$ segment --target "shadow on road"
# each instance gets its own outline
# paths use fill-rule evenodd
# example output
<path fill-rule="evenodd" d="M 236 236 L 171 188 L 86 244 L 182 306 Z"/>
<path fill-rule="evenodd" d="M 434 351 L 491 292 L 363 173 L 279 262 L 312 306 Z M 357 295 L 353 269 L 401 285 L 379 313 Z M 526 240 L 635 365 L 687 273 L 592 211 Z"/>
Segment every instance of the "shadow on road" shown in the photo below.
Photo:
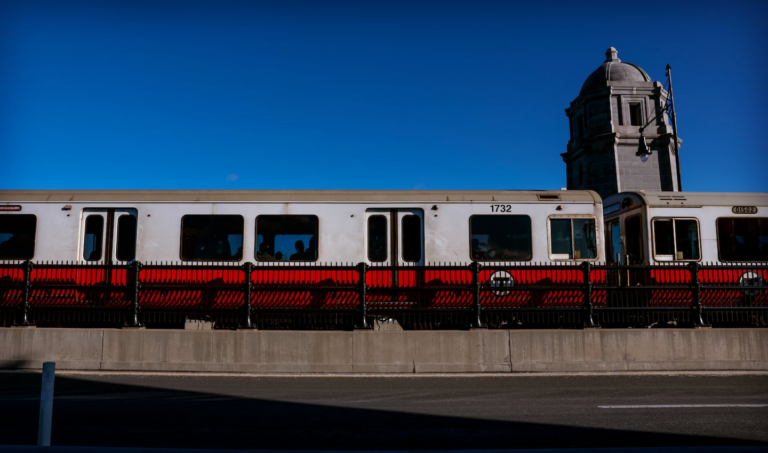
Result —
<path fill-rule="evenodd" d="M 256 449 L 487 449 L 646 446 L 760 445 L 759 442 L 709 436 L 700 436 L 521 422 L 516 422 L 402 412 L 396 407 L 386 410 L 296 403 L 132 384 L 99 381 L 94 378 L 57 375 L 52 439 L 54 445 L 197 448 Z M 36 443 L 40 373 L 0 373 L 0 445 L 27 445 Z M 254 385 L 254 394 L 258 394 L 259 379 L 253 379 L 244 385 Z M 123 377 L 133 383 L 143 379 L 135 377 Z"/>

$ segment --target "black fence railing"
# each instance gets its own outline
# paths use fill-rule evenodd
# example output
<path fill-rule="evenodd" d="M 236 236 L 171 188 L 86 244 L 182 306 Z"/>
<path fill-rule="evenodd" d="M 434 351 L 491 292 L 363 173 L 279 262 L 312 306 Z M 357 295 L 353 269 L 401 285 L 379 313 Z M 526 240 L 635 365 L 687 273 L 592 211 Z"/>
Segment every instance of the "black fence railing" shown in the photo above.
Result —
<path fill-rule="evenodd" d="M 597 264 L 473 263 L 465 265 L 433 263 L 421 266 L 394 266 L 386 264 L 250 263 L 239 264 L 141 263 L 118 265 L 18 261 L 0 263 L 0 326 L 23 325 L 71 327 L 120 327 L 181 328 L 191 321 L 202 321 L 215 328 L 304 329 L 336 329 L 371 328 L 380 322 L 397 322 L 406 329 L 494 328 L 662 327 L 667 326 L 766 326 L 768 322 L 768 263 L 709 264 L 691 263 L 686 264 L 619 266 Z"/>

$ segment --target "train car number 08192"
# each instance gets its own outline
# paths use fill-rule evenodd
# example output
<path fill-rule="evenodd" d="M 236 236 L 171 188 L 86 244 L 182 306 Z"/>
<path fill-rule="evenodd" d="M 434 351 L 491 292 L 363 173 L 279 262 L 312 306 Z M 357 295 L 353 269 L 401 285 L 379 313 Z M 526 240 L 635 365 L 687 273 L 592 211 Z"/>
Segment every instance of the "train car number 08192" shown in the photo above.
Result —
<path fill-rule="evenodd" d="M 494 212 L 511 212 L 511 205 L 491 205 L 491 211 Z"/>

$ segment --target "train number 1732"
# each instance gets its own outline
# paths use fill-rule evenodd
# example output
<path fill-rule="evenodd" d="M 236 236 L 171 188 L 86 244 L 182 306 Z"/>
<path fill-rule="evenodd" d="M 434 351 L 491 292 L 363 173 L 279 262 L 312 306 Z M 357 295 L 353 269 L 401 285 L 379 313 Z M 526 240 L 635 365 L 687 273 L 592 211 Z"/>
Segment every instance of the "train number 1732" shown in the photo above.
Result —
<path fill-rule="evenodd" d="M 491 211 L 494 212 L 511 212 L 511 205 L 491 205 Z"/>

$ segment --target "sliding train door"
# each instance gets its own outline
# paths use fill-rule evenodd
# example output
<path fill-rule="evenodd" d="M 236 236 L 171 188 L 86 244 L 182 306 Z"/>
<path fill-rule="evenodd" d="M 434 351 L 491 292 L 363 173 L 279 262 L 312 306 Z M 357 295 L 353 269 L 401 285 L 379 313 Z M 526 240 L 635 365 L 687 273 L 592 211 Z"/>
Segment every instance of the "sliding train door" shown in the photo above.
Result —
<path fill-rule="evenodd" d="M 422 269 L 413 267 L 425 264 L 424 235 L 424 214 L 422 209 L 401 208 L 383 209 L 378 208 L 366 210 L 366 258 L 371 266 L 367 275 L 367 283 L 370 288 L 390 288 L 391 291 L 382 292 L 372 291 L 368 300 L 374 302 L 419 304 L 422 294 L 408 289 L 423 286 L 424 277 Z"/>
<path fill-rule="evenodd" d="M 387 263 L 391 265 L 404 266 L 423 265 L 425 261 L 424 252 L 424 245 L 423 210 L 419 209 L 402 208 L 388 209 L 375 208 L 366 210 L 366 258 L 369 263 Z"/>
<path fill-rule="evenodd" d="M 97 208 L 93 209 L 85 209 L 82 218 L 80 245 L 78 260 L 96 264 L 127 264 L 134 261 L 136 257 L 137 219 L 137 210 L 132 208 Z"/>

